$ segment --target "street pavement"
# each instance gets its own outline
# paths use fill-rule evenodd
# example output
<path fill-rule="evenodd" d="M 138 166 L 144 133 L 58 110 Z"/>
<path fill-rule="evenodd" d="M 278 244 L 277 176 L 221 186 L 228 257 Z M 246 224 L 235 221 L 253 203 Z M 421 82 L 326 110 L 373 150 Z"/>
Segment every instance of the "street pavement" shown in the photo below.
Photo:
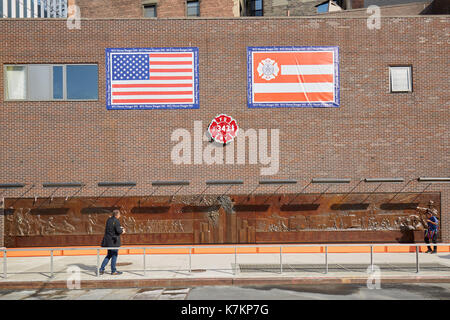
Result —
<path fill-rule="evenodd" d="M 12 291 L 0 290 L 0 300 L 395 300 L 399 299 L 406 300 L 450 300 L 450 283 L 431 283 L 399 284 L 381 283 L 379 289 L 371 289 L 361 284 L 336 284 L 302 285 L 239 286 L 204 286 L 189 288 L 131 288 L 109 289 L 83 289 L 19 290 Z"/>
<path fill-rule="evenodd" d="M 145 275 L 143 270 L 144 255 L 119 255 L 117 270 L 123 271 L 122 275 L 111 275 L 109 265 L 104 275 L 96 276 L 97 264 L 102 262 L 103 257 L 92 256 L 54 256 L 53 261 L 53 277 L 51 277 L 50 257 L 8 257 L 6 266 L 7 278 L 3 278 L 4 264 L 0 258 L 0 300 L 367 300 L 376 299 L 391 300 L 395 299 L 418 300 L 450 300 L 450 253 L 443 252 L 436 254 L 419 253 L 420 272 L 416 274 L 416 253 L 374 253 L 372 272 L 370 254 L 364 253 L 332 253 L 328 255 L 328 272 L 326 272 L 324 254 L 310 253 L 283 254 L 281 270 L 279 254 L 241 254 L 237 256 L 225 254 L 193 254 L 189 262 L 189 255 L 177 254 L 158 255 L 154 254 L 145 256 Z"/>
<path fill-rule="evenodd" d="M 369 253 L 338 253 L 328 254 L 328 273 L 326 273 L 324 254 L 318 253 L 282 254 L 282 270 L 280 266 L 280 254 L 239 254 L 236 258 L 231 254 L 193 254 L 189 263 L 189 255 L 177 254 L 170 254 L 162 255 L 154 254 L 145 256 L 145 262 L 146 270 L 144 275 L 144 255 L 119 255 L 117 269 L 124 272 L 121 276 L 110 275 L 110 266 L 107 266 L 105 274 L 97 277 L 97 265 L 102 262 L 103 256 L 98 260 L 96 255 L 84 256 L 54 256 L 53 261 L 53 278 L 51 271 L 51 262 L 50 257 L 8 257 L 6 266 L 7 275 L 5 279 L 3 259 L 0 259 L 0 289 L 4 283 L 23 282 L 43 282 L 66 281 L 76 272 L 81 281 L 114 280 L 171 279 L 229 279 L 274 278 L 286 279 L 293 278 L 367 277 L 373 269 L 368 269 L 371 261 Z M 373 258 L 374 271 L 379 273 L 380 277 L 450 277 L 450 253 L 443 252 L 436 254 L 419 253 L 420 272 L 416 274 L 416 253 L 374 253 Z"/>

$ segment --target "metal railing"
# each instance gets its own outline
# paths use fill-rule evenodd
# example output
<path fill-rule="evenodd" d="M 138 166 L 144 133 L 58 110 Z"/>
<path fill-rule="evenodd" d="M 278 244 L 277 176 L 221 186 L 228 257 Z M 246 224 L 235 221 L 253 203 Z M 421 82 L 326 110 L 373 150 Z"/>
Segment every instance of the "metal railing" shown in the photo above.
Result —
<path fill-rule="evenodd" d="M 306 252 L 310 254 L 324 254 L 324 266 L 325 274 L 329 272 L 328 255 L 329 255 L 328 248 L 333 247 L 370 247 L 370 267 L 373 273 L 374 265 L 374 247 L 390 247 L 394 246 L 405 247 L 415 247 L 416 263 L 416 273 L 420 273 L 419 250 L 420 247 L 429 246 L 446 246 L 450 247 L 450 243 L 446 243 L 428 244 L 424 243 L 404 244 L 381 243 L 377 244 L 282 244 L 263 244 L 241 245 L 215 245 L 167 246 L 150 246 L 128 247 L 100 247 L 78 248 L 54 247 L 56 248 L 15 248 L 11 249 L 5 248 L 0 248 L 3 253 L 3 278 L 7 279 L 7 252 L 30 251 L 50 251 L 50 277 L 54 278 L 54 251 L 72 251 L 77 250 L 90 251 L 96 250 L 97 254 L 96 276 L 99 277 L 100 259 L 100 250 L 143 250 L 143 271 L 143 276 L 145 276 L 147 271 L 146 264 L 146 250 L 149 249 L 189 249 L 187 254 L 189 258 L 189 272 L 192 273 L 192 259 L 193 249 L 227 248 L 234 249 L 234 263 L 233 274 L 237 275 L 237 264 L 238 248 L 279 248 L 279 256 L 280 274 L 283 274 L 283 248 L 320 247 L 322 252 L 317 253 L 313 252 Z M 250 253 L 246 252 L 241 254 L 273 254 L 273 252 L 260 252 Z M 228 253 L 197 253 L 200 254 L 230 254 Z M 365 253 L 363 252 L 345 252 L 348 253 Z M 289 254 L 301 254 L 294 252 L 289 252 Z M 170 253 L 158 253 L 161 254 L 172 254 Z M 337 254 L 339 252 L 332 252 Z"/>
<path fill-rule="evenodd" d="M 0 0 L 0 8 L 1 13 L 0 17 L 7 18 L 67 18 L 68 12 L 68 0 Z"/>

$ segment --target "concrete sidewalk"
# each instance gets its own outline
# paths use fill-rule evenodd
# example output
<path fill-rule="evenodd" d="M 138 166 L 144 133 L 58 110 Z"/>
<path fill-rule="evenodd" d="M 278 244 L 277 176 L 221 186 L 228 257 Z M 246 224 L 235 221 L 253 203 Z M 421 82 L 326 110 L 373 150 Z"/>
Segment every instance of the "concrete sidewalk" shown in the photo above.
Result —
<path fill-rule="evenodd" d="M 279 254 L 238 254 L 236 263 L 234 254 L 192 254 L 191 259 L 191 272 L 189 272 L 189 255 L 173 254 L 158 255 L 156 254 L 146 255 L 145 260 L 146 270 L 144 275 L 144 255 L 119 255 L 117 269 L 124 272 L 121 276 L 111 276 L 109 264 L 104 275 L 97 277 L 97 256 L 53 256 L 53 277 L 51 277 L 51 257 L 8 257 L 7 262 L 7 277 L 0 278 L 0 289 L 49 288 L 66 288 L 68 279 L 75 277 L 68 268 L 72 266 L 79 268 L 81 284 L 83 288 L 105 288 L 162 286 L 167 287 L 180 286 L 225 285 L 280 284 L 311 283 L 366 283 L 370 275 L 370 253 L 328 253 L 328 273 L 325 267 L 325 255 L 320 253 L 283 254 L 281 271 Z M 450 253 L 419 254 L 420 272 L 416 274 L 416 253 L 375 253 L 373 257 L 375 276 L 379 276 L 383 281 L 400 282 L 450 282 Z M 3 260 L 0 258 L 0 275 L 3 276 Z M 105 256 L 100 256 L 100 264 Z"/>

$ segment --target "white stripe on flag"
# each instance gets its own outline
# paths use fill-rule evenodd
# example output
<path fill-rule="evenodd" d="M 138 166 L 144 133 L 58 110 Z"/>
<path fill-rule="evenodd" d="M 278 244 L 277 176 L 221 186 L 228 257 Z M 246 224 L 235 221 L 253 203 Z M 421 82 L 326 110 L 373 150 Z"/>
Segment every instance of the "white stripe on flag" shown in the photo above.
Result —
<path fill-rule="evenodd" d="M 282 65 L 281 68 L 281 74 L 284 75 L 305 75 L 328 74 L 333 74 L 334 72 L 334 65 L 330 64 L 331 65 Z"/>
<path fill-rule="evenodd" d="M 322 83 L 253 83 L 253 93 L 287 93 L 310 92 L 334 92 L 334 83 L 327 83 Z"/>
<path fill-rule="evenodd" d="M 154 72 L 150 71 L 150 79 L 153 77 L 160 76 L 158 77 L 165 76 L 193 76 L 193 73 L 191 72 Z"/>
<path fill-rule="evenodd" d="M 150 65 L 150 70 L 153 69 L 193 69 L 193 66 L 191 65 Z"/>
<path fill-rule="evenodd" d="M 191 57 L 173 57 L 175 58 L 169 57 L 152 57 L 150 54 L 150 62 L 154 61 L 157 62 L 166 61 L 170 62 L 177 61 L 188 61 L 192 62 L 193 58 Z"/>

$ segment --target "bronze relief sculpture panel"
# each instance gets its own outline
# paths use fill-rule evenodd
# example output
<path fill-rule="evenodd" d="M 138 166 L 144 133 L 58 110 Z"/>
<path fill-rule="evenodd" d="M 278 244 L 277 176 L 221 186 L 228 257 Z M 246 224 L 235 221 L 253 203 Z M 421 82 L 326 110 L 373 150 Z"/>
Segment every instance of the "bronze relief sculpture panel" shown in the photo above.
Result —
<path fill-rule="evenodd" d="M 160 244 L 245 243 L 282 243 L 287 242 L 298 243 L 343 242 L 412 242 L 418 239 L 422 240 L 425 222 L 422 213 L 415 208 L 418 206 L 425 207 L 430 200 L 434 201 L 434 207 L 440 220 L 440 193 L 370 193 L 328 194 L 234 195 L 226 196 L 220 195 L 160 197 L 153 196 L 131 197 L 81 197 L 68 199 L 64 198 L 37 198 L 5 199 L 5 243 L 7 247 L 99 245 L 103 234 L 106 221 L 115 208 L 122 211 L 121 222 L 128 232 L 123 237 L 123 245 Z"/>

